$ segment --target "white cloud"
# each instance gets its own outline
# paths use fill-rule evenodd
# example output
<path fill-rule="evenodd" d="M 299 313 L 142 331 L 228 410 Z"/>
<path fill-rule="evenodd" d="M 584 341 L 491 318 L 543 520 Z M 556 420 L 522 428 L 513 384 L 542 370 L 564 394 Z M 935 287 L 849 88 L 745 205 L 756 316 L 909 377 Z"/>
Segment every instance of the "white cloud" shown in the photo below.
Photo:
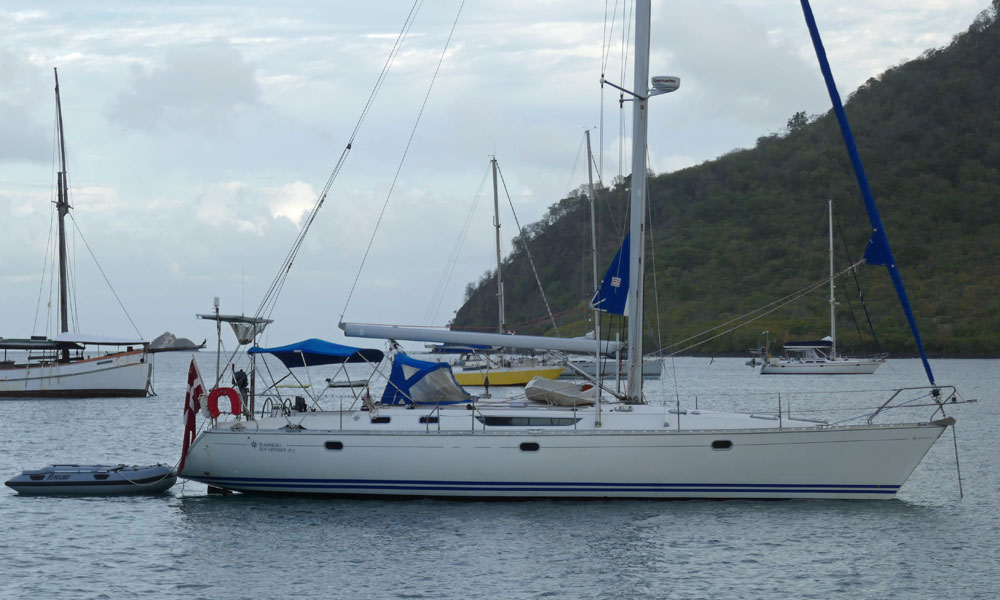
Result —
<path fill-rule="evenodd" d="M 299 228 L 302 224 L 302 219 L 313 207 L 319 194 L 311 185 L 301 181 L 285 185 L 278 189 L 270 192 L 273 198 L 270 203 L 271 215 L 276 218 L 281 217 L 287 218 Z"/>
<path fill-rule="evenodd" d="M 41 93 L 42 84 L 38 74 L 24 58 L 0 46 L 0 73 L 3 77 L 3 84 L 0 89 L 0 162 L 42 162 L 51 156 L 50 143 L 51 133 L 42 126 L 32 99 Z"/>
<path fill-rule="evenodd" d="M 164 59 L 163 65 L 148 72 L 140 66 L 133 66 L 130 89 L 120 94 L 109 109 L 109 118 L 131 128 L 154 131 L 177 129 L 185 129 L 211 135 L 227 127 L 233 126 L 236 115 L 240 108 L 257 104 L 261 91 L 254 77 L 254 66 L 244 61 L 238 50 L 225 40 L 216 39 L 209 43 L 170 49 Z"/>

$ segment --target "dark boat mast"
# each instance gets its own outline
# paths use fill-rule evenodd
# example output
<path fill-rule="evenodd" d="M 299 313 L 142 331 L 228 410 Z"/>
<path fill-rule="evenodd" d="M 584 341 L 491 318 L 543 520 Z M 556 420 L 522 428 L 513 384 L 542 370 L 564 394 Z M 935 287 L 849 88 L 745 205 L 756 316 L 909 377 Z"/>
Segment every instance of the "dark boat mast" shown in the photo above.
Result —
<path fill-rule="evenodd" d="M 60 169 L 57 182 L 58 188 L 57 204 L 58 216 L 59 264 L 60 308 L 60 330 L 63 334 L 69 331 L 68 307 L 67 257 L 65 229 L 65 217 L 69 210 L 65 144 L 57 70 L 54 67 L 55 77 L 55 93 L 57 112 L 57 122 L 60 158 Z M 69 349 L 63 349 L 62 354 L 63 361 L 69 359 Z"/>

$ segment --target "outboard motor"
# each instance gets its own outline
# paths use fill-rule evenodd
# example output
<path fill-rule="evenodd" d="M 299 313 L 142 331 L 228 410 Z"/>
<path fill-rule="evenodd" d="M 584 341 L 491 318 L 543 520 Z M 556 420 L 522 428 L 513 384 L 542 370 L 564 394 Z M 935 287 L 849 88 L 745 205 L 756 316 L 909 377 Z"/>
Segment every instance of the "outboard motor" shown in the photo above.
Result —
<path fill-rule="evenodd" d="M 241 369 L 233 372 L 232 381 L 233 386 L 238 389 L 243 400 L 244 407 L 247 405 L 247 399 L 249 391 L 248 378 L 247 374 Z"/>
<path fill-rule="evenodd" d="M 300 396 L 296 396 L 295 399 L 293 409 L 297 412 L 307 412 L 307 406 L 304 397 Z"/>

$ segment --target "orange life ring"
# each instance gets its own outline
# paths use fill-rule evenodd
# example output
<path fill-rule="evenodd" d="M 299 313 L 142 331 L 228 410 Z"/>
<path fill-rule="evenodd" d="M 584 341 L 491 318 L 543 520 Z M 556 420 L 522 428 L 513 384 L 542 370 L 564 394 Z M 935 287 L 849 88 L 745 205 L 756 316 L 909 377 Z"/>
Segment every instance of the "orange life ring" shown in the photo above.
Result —
<path fill-rule="evenodd" d="M 242 400 L 238 391 L 230 387 L 221 387 L 212 390 L 207 399 L 207 406 L 211 418 L 217 418 L 221 413 L 219 407 L 219 397 L 225 395 L 230 399 L 231 407 L 231 414 L 236 415 L 242 414 Z"/>

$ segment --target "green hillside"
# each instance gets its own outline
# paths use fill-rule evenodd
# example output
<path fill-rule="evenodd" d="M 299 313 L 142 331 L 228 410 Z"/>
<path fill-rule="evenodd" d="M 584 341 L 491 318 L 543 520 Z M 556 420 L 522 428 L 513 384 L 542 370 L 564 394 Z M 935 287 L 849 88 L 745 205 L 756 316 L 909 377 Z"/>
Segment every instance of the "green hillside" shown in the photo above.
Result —
<path fill-rule="evenodd" d="M 847 98 L 846 110 L 928 352 L 947 356 L 1000 356 L 1000 59 L 1000 26 L 996 21 L 998 0 L 946 48 L 926 51 L 921 57 L 871 79 Z M 647 237 L 647 349 L 668 346 L 793 293 L 828 276 L 826 201 L 831 198 L 847 244 L 838 237 L 836 262 L 840 269 L 861 258 L 870 228 L 833 112 L 816 116 L 792 115 L 785 132 L 761 137 L 753 150 L 736 150 L 716 160 L 671 174 L 654 176 L 650 182 L 651 235 Z M 589 201 L 579 193 L 554 203 L 545 218 L 527 228 L 526 239 L 562 335 L 579 335 L 592 328 L 587 305 L 591 292 Z M 762 342 L 761 331 L 770 330 L 772 343 L 827 335 L 829 323 L 826 287 L 822 288 L 767 316 L 687 352 L 692 353 L 743 353 Z M 519 333 L 552 334 L 553 330 L 519 238 L 503 269 L 508 324 Z M 896 356 L 912 354 L 915 348 L 885 268 L 863 265 L 858 274 L 881 347 Z M 599 263 L 604 269 L 622 238 L 628 194 L 627 180 L 599 192 Z M 452 327 L 493 329 L 496 317 L 496 280 L 490 272 L 467 289 L 467 301 L 457 313 Z M 840 278 L 838 284 L 840 343 L 854 351 L 875 350 L 870 334 L 858 335 L 853 320 L 864 321 L 853 280 Z"/>

